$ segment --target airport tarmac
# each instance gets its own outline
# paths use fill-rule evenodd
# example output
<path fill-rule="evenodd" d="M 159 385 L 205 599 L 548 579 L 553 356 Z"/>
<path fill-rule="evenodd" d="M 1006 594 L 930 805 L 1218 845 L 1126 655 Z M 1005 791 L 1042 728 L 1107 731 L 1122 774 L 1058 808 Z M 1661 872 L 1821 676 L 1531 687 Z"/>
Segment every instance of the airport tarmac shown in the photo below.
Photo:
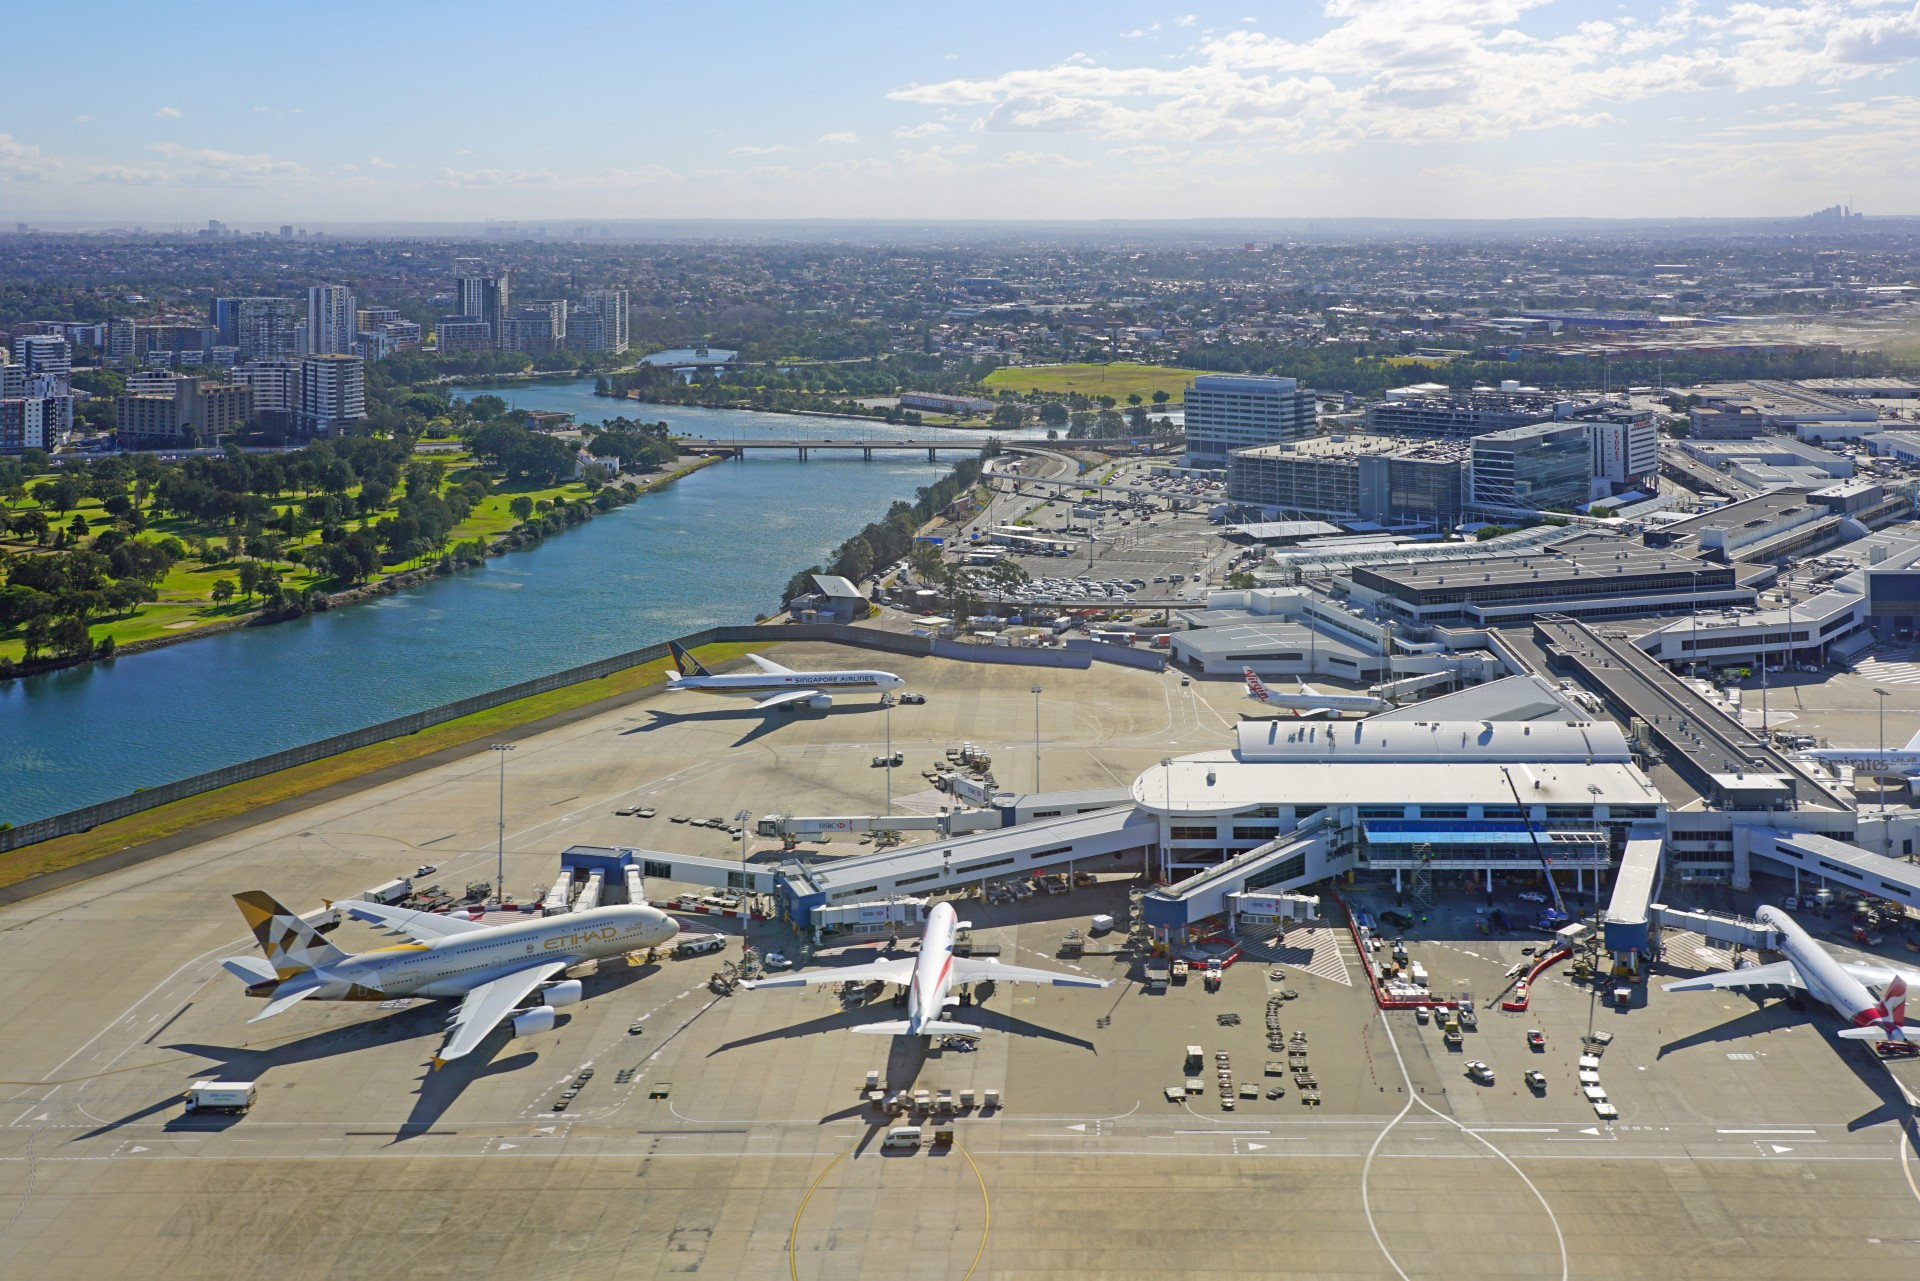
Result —
<path fill-rule="evenodd" d="M 255 1277 L 264 1267 L 352 1273 L 356 1277 L 1909 1277 L 1920 1266 L 1920 1174 L 1898 1092 L 1861 1046 L 1840 1046 L 1825 1019 L 1722 995 L 1641 993 L 1633 1008 L 1595 1016 L 1616 1033 L 1601 1073 L 1622 1115 L 1600 1123 L 1574 1090 L 1573 1057 L 1590 1012 L 1588 992 L 1554 976 L 1523 1017 L 1486 1013 L 1461 1054 L 1408 1014 L 1382 1018 L 1360 977 L 1349 939 L 1330 927 L 1261 944 L 1209 994 L 1198 979 L 1152 997 L 1124 960 L 1057 956 L 1060 938 L 1096 912 L 1123 911 L 1128 883 L 1117 878 L 1063 897 L 964 905 L 1005 959 L 1121 980 L 1104 990 L 1002 986 L 960 1014 L 991 1029 L 971 1053 L 849 1033 L 860 1019 L 897 1018 L 884 999 L 844 1011 L 832 989 L 716 994 L 706 986 L 720 958 L 603 964 L 553 1032 L 488 1040 L 477 1054 L 429 1074 L 445 1008 L 430 1003 L 313 1005 L 261 1023 L 216 958 L 253 950 L 228 896 L 264 887 L 302 909 L 434 861 L 436 880 L 492 879 L 498 761 L 486 751 L 0 911 L 0 962 L 13 977 L 0 1047 L 0 1275 L 63 1278 Z M 507 884 L 525 897 L 571 842 L 635 844 L 721 855 L 738 845 L 669 815 L 869 812 L 883 773 L 870 767 L 884 714 L 843 700 L 826 715 L 748 716 L 728 705 L 657 693 L 527 742 L 507 762 Z M 1041 673 L 1042 781 L 1050 788 L 1123 784 L 1161 756 L 1218 745 L 1244 703 L 1236 684 L 1104 668 Z M 1008 786 L 1032 769 L 1033 670 L 889 658 L 929 703 L 891 713 L 909 767 L 971 740 L 987 747 Z M 869 1069 L 891 1088 L 1002 1090 L 1005 1106 L 956 1119 L 954 1149 L 882 1152 L 887 1122 L 862 1098 Z M 1481 939 L 1465 923 L 1463 895 L 1418 942 L 1441 987 L 1490 994 L 1533 939 Z M 1266 1077 L 1265 1008 L 1278 991 L 1283 1029 L 1305 1033 L 1321 1106 L 1303 1105 L 1290 1077 Z M 257 1079 L 256 1108 L 243 1118 L 182 1118 L 186 1084 L 209 1077 Z M 1221 1110 L 1211 1055 L 1227 1051 L 1236 1084 L 1287 1081 L 1287 1096 Z M 1207 1090 L 1178 1105 L 1164 1097 L 1197 1043 L 1207 1054 Z M 805 645 L 779 651 L 795 667 L 843 663 L 844 651 Z M 353 950 L 390 941 L 357 924 L 334 939 Z M 1497 1084 L 1472 1085 L 1459 1064 L 1482 1058 Z M 644 800 L 660 811 L 650 822 L 611 813 Z M 1518 1076 L 1531 1065 L 1551 1079 L 1535 1098 Z M 552 1106 L 591 1067 L 564 1112 Z"/>

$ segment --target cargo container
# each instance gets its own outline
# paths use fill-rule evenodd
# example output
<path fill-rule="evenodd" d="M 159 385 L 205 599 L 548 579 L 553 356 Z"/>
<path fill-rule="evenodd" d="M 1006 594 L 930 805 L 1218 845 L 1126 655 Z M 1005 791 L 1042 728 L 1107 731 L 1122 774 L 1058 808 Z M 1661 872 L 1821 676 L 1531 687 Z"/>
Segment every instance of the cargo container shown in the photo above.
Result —
<path fill-rule="evenodd" d="M 209 1080 L 193 1083 L 184 1095 L 187 1112 L 245 1113 L 253 1106 L 257 1096 L 254 1082 L 225 1082 Z"/>

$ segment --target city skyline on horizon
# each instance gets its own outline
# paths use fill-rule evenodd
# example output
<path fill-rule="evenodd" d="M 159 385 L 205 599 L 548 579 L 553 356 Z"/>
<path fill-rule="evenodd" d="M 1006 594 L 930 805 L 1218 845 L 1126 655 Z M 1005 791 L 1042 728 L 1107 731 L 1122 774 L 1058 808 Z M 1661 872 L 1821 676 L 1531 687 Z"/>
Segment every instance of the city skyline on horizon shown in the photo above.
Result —
<path fill-rule="evenodd" d="M 1127 0 L 1095 16 L 1040 13 L 989 0 L 956 21 L 862 3 L 836 11 L 834 22 L 765 3 L 740 11 L 726 29 L 685 11 L 636 14 L 611 0 L 593 0 L 558 22 L 516 25 L 502 55 L 503 6 L 430 4 L 380 12 L 377 42 L 348 14 L 337 26 L 216 2 L 191 29 L 105 21 L 87 31 L 96 78 L 78 89 L 64 58 L 20 62 L 0 93 L 0 217 L 10 222 L 266 225 L 731 220 L 1060 222 L 1303 219 L 1783 218 L 1839 204 L 1887 216 L 1920 215 L 1920 180 L 1903 161 L 1920 151 L 1920 4 L 1901 0 L 1436 0 L 1413 9 L 1382 0 L 1186 11 Z M 60 47 L 67 22 L 49 10 L 21 14 L 18 47 Z M 479 94 L 431 68 L 490 67 L 516 92 Z M 288 76 L 282 52 L 296 40 L 313 74 Z M 607 74 L 582 74 L 581 48 L 620 49 L 593 55 Z M 530 92 L 545 71 L 572 91 Z"/>

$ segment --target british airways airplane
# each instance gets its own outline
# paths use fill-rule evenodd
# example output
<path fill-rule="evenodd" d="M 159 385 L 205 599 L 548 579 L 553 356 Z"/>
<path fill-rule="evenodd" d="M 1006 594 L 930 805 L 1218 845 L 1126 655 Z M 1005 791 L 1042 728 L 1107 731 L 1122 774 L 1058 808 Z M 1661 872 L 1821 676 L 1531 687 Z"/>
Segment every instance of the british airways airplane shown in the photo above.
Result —
<path fill-rule="evenodd" d="M 1842 1039 L 1886 1042 L 1906 1042 L 1905 1009 L 1909 978 L 1920 982 L 1920 974 L 1886 966 L 1853 964 L 1836 960 L 1780 908 L 1761 905 L 1755 918 L 1778 933 L 1786 960 L 1662 985 L 1669 992 L 1767 986 L 1795 988 L 1808 992 L 1850 1025 L 1835 1033 Z M 1883 997 L 1876 999 L 1867 985 L 1885 984 Z"/>
<path fill-rule="evenodd" d="M 666 687 L 673 692 L 691 691 L 756 699 L 755 710 L 796 709 L 802 705 L 820 710 L 832 706 L 832 692 L 876 691 L 884 696 L 906 684 L 902 677 L 880 670 L 849 670 L 810 672 L 794 671 L 754 653 L 746 656 L 757 666 L 759 672 L 730 675 L 714 674 L 675 641 L 668 644 L 678 672 Z"/>

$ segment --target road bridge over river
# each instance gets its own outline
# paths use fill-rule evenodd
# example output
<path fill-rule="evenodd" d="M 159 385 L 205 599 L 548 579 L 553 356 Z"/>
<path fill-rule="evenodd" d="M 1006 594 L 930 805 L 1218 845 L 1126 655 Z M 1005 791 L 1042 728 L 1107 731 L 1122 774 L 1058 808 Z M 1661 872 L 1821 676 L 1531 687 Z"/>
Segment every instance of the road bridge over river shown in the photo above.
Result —
<path fill-rule="evenodd" d="M 858 453 L 863 461 L 871 461 L 875 454 L 924 451 L 930 462 L 942 451 L 976 453 L 997 440 L 1002 449 L 1018 452 L 1068 448 L 1108 451 L 1145 452 L 1180 443 L 1183 438 L 1174 436 L 1099 439 L 1064 441 L 982 437 L 858 438 L 781 439 L 769 438 L 682 438 L 678 443 L 685 454 L 744 458 L 749 450 L 761 451 L 794 452 L 804 462 L 815 452 L 846 454 Z"/>

